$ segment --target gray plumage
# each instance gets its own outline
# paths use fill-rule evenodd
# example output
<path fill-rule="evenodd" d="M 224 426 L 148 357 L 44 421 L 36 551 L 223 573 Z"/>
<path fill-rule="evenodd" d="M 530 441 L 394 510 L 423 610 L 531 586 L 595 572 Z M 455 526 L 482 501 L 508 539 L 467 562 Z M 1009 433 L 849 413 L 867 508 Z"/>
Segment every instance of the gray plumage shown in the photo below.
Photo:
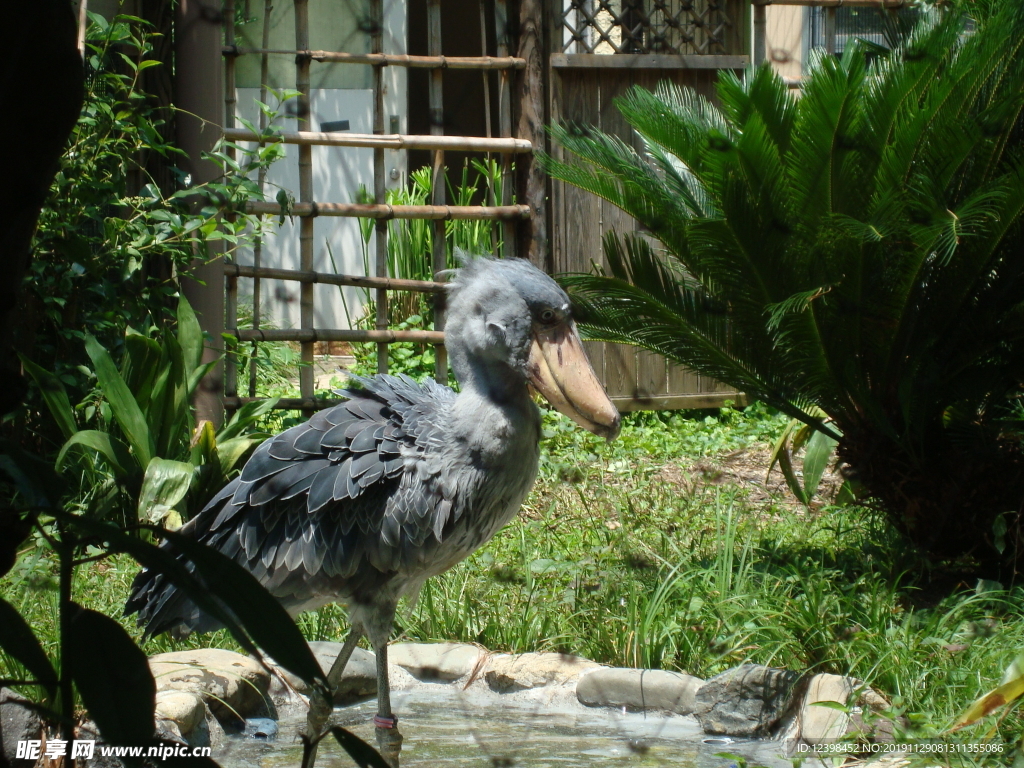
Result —
<path fill-rule="evenodd" d="M 428 381 L 418 384 L 406 377 L 355 378 L 362 388 L 343 391 L 348 400 L 261 444 L 238 476 L 180 531 L 219 550 L 249 569 L 293 615 L 340 599 L 349 604 L 352 623 L 361 627 L 375 647 L 388 639 L 398 598 L 416 592 L 426 578 L 444 572 L 480 547 L 515 515 L 533 483 L 537 468 L 541 417 L 527 390 L 532 340 L 547 329 L 567 328 L 574 339 L 567 297 L 551 279 L 525 261 L 477 259 L 461 269 L 451 287 L 446 341 L 461 393 Z M 176 636 L 218 628 L 216 623 L 160 575 L 144 570 L 136 579 L 125 612 L 137 612 L 149 635 L 167 631 Z M 617 431 L 617 413 L 608 431 Z"/>

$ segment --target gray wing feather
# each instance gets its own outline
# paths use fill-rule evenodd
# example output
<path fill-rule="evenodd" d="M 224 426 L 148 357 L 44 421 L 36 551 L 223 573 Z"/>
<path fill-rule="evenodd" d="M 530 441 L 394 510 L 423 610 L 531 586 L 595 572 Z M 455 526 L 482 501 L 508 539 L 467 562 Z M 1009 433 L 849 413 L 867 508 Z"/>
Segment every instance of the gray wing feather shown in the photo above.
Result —
<path fill-rule="evenodd" d="M 424 555 L 414 549 L 432 534 L 440 540 L 453 506 L 440 490 L 437 469 L 424 470 L 430 454 L 443 444 L 444 429 L 455 393 L 430 381 L 419 385 L 406 377 L 379 376 L 359 380 L 363 389 L 344 392 L 348 399 L 263 443 L 247 462 L 240 476 L 227 485 L 183 531 L 240 561 L 287 606 L 299 606 L 318 595 L 366 599 L 404 563 Z M 154 633 L 177 627 L 206 630 L 213 628 L 189 600 L 158 576 L 142 573 L 129 603 Z"/>

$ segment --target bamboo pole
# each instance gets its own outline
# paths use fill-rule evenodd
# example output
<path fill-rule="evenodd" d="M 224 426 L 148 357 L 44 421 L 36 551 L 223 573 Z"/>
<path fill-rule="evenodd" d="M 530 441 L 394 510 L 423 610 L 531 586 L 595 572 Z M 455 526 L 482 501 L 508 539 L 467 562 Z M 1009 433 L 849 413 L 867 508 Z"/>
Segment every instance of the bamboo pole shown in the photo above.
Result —
<path fill-rule="evenodd" d="M 253 282 L 253 328 L 259 329 L 261 322 L 261 298 L 262 286 L 260 278 L 257 273 Z M 268 102 L 269 56 L 261 53 L 260 100 L 264 104 Z M 262 44 L 264 49 L 269 47 L 271 16 L 273 8 L 272 0 L 264 0 L 264 10 L 262 36 Z M 249 397 L 255 397 L 257 385 L 257 363 L 258 347 L 254 342 L 249 367 Z M 259 270 L 261 266 L 263 241 L 262 237 L 257 237 L 254 243 L 253 260 L 255 269 Z M 266 185 L 267 169 L 264 165 L 258 172 L 258 186 L 262 198 Z M 260 132 L 265 134 L 268 124 L 268 117 L 264 111 L 260 109 Z"/>
<path fill-rule="evenodd" d="M 377 342 L 383 344 L 386 350 L 388 343 L 405 341 L 412 342 L 444 343 L 444 332 L 421 330 L 405 330 L 377 329 L 373 330 L 351 329 L 330 329 L 300 328 L 298 329 L 238 329 L 226 332 L 236 335 L 242 341 L 255 340 L 267 342 L 297 341 L 311 345 L 317 341 Z"/>
<path fill-rule="evenodd" d="M 296 60 L 296 89 L 299 93 L 298 100 L 298 118 L 308 120 L 310 116 L 310 58 L 299 56 Z M 312 145 L 299 145 L 299 173 L 300 201 L 312 205 L 313 201 Z M 314 359 L 314 340 L 302 341 L 300 352 L 303 365 L 299 372 L 300 393 L 303 398 L 312 398 L 314 389 L 313 367 Z M 314 217 L 303 217 L 300 222 L 300 263 L 302 271 L 313 271 L 314 265 Z M 296 45 L 299 50 L 309 49 L 309 15 L 308 0 L 294 0 Z M 300 289 L 300 325 L 304 328 L 311 328 L 314 324 L 314 287 L 312 283 L 302 283 Z"/>
<path fill-rule="evenodd" d="M 383 67 L 378 66 L 373 69 L 373 89 L 374 93 L 373 116 L 373 131 L 375 135 L 383 135 L 385 130 L 384 89 Z M 376 258 L 375 271 L 377 277 L 388 277 L 388 224 L 386 219 L 378 218 L 375 225 L 375 236 Z M 385 151 L 381 145 L 373 149 L 374 200 L 377 206 L 386 205 Z M 383 33 L 384 21 L 383 0 L 373 0 L 371 7 L 374 31 L 371 40 L 372 54 L 383 54 Z M 380 287 L 376 292 L 376 311 L 375 324 L 378 331 L 385 331 L 389 325 L 388 306 L 388 295 L 386 289 Z M 388 373 L 388 344 L 382 340 L 377 347 L 377 373 Z"/>
<path fill-rule="evenodd" d="M 301 131 L 278 134 L 268 140 L 287 144 L 391 149 L 398 150 L 436 150 L 475 151 L 501 153 L 528 153 L 532 151 L 532 143 L 524 139 L 445 136 L 427 136 L 396 134 L 361 134 L 310 132 Z M 225 130 L 225 138 L 234 141 L 258 141 L 261 137 L 250 131 L 242 129 Z"/>
<path fill-rule="evenodd" d="M 444 135 L 443 69 L 435 68 L 430 72 L 429 101 L 431 133 L 434 137 Z M 427 34 L 428 52 L 430 56 L 441 58 L 442 46 L 441 0 L 427 0 Z M 444 148 L 436 148 L 432 157 L 431 202 L 434 207 L 450 208 L 446 204 Z M 432 245 L 432 269 L 435 277 L 447 267 L 446 227 L 444 220 L 437 220 L 434 227 Z M 448 365 L 446 350 L 438 344 L 435 348 L 435 381 L 447 385 Z M 442 332 L 445 324 L 445 294 L 436 294 L 434 305 L 434 332 Z"/>
<path fill-rule="evenodd" d="M 234 127 L 237 102 L 235 87 L 235 55 L 227 54 L 224 58 L 224 93 L 225 107 L 224 124 L 226 130 Z M 237 278 L 229 275 L 226 280 L 225 313 L 225 324 L 228 328 L 237 326 L 237 307 L 238 291 Z M 224 376 L 224 393 L 227 398 L 237 396 L 237 366 L 238 360 L 237 349 L 226 350 Z M 235 49 L 235 0 L 224 0 L 224 23 L 226 48 Z M 234 161 L 236 157 L 235 149 L 229 145 L 226 149 L 229 157 Z M 226 217 L 232 220 L 233 214 L 227 213 Z"/>
<path fill-rule="evenodd" d="M 231 263 L 224 264 L 225 274 L 237 277 L 274 279 L 290 281 L 366 288 L 431 293 L 441 293 L 446 289 L 447 283 L 369 276 L 343 275 L 313 271 L 309 272 L 277 268 L 253 267 Z"/>
<path fill-rule="evenodd" d="M 674 70 L 702 70 L 743 69 L 749 64 L 751 58 L 746 55 L 730 54 L 635 54 L 629 53 L 609 55 L 599 54 L 577 54 L 555 53 L 548 57 L 547 62 L 552 69 L 561 69 L 640 70 L 645 69 Z"/>
<path fill-rule="evenodd" d="M 511 84 L 509 73 L 506 69 L 499 73 L 499 129 L 501 137 L 512 137 Z M 494 6 L 497 53 L 498 57 L 506 57 L 509 53 L 509 41 L 508 12 L 506 0 L 494 0 Z M 501 158 L 502 180 L 502 193 L 501 206 L 511 205 L 513 181 L 511 171 L 511 158 L 504 154 Z M 506 258 L 515 255 L 517 251 L 515 242 L 516 226 L 510 221 L 503 224 L 503 239 L 502 256 Z"/>
<path fill-rule="evenodd" d="M 385 54 L 381 53 L 361 54 L 312 50 L 269 49 L 265 44 L 263 48 L 238 48 L 233 51 L 238 55 L 269 54 L 274 55 L 305 56 L 316 62 L 366 65 L 377 66 L 397 66 L 409 68 L 436 69 L 458 69 L 481 70 L 521 69 L 525 66 L 525 60 L 514 57 L 492 57 L 488 56 L 472 57 L 421 56 L 402 54 Z"/>
<path fill-rule="evenodd" d="M 260 202 L 250 202 L 245 205 L 246 212 L 254 214 L 293 215 L 305 218 L 314 218 L 318 216 L 383 219 L 472 220 L 501 220 L 530 218 L 529 206 L 521 205 L 499 206 L 483 206 L 419 205 L 415 206 L 342 203 L 316 203 L 302 202 L 291 205 L 286 212 L 278 203 Z"/>

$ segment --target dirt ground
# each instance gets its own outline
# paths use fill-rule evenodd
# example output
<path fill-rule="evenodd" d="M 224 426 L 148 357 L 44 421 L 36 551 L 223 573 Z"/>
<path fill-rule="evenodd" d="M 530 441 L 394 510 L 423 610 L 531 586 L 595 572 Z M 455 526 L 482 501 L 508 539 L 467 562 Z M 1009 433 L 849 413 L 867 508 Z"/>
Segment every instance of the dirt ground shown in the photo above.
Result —
<path fill-rule="evenodd" d="M 803 509 L 788 488 L 781 470 L 776 466 L 768 476 L 767 471 L 771 453 L 770 446 L 757 445 L 712 457 L 706 457 L 691 461 L 684 460 L 665 465 L 654 478 L 678 486 L 685 492 L 693 491 L 697 484 L 735 485 L 747 490 L 751 502 L 756 504 L 773 501 Z M 842 478 L 831 465 L 823 476 L 821 484 L 811 506 L 815 509 L 833 500 L 843 482 Z M 797 461 L 797 473 L 799 478 L 799 461 Z"/>

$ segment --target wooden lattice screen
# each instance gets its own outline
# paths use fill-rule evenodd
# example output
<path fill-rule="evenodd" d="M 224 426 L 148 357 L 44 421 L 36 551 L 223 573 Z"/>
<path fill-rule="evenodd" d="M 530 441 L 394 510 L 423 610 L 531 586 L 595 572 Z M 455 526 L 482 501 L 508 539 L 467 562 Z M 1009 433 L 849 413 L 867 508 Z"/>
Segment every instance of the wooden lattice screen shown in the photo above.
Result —
<path fill-rule="evenodd" d="M 300 270 L 263 268 L 261 247 L 256 245 L 253 266 L 225 263 L 227 331 L 241 342 L 294 341 L 301 344 L 300 398 L 281 399 L 277 408 L 312 410 L 332 402 L 314 397 L 314 346 L 317 341 L 377 342 L 378 371 L 387 372 L 389 343 L 407 341 L 435 344 L 437 380 L 447 383 L 447 360 L 443 345 L 443 283 L 394 279 L 388 276 L 388 220 L 393 219 L 428 219 L 434 221 L 432 264 L 435 274 L 446 268 L 445 221 L 452 219 L 504 221 L 503 242 L 506 256 L 515 251 L 516 221 L 530 217 L 529 205 L 512 205 L 511 155 L 533 151 L 530 141 L 512 138 L 510 70 L 523 68 L 526 61 L 509 55 L 506 0 L 493 0 L 496 56 L 445 57 L 441 48 L 441 0 L 427 0 L 428 56 L 386 53 L 383 43 L 384 17 L 383 0 L 370 0 L 371 53 L 357 53 L 309 50 L 309 0 L 294 0 L 296 46 L 294 50 L 269 49 L 268 36 L 271 0 L 264 0 L 264 35 L 262 48 L 238 48 L 234 32 L 235 0 L 225 0 L 226 35 L 225 56 L 226 140 L 258 142 L 260 135 L 235 128 L 235 59 L 242 55 L 260 55 L 264 103 L 269 56 L 283 55 L 295 57 L 299 116 L 310 113 L 310 69 L 315 63 L 329 62 L 373 67 L 373 134 L 298 132 L 280 134 L 274 139 L 299 147 L 299 195 L 289 214 L 300 217 Z M 443 136 L 443 70 L 447 68 L 497 72 L 499 137 Z M 313 222 L 318 215 L 375 219 L 375 276 L 314 272 Z M 373 148 L 374 204 L 358 204 L 313 200 L 313 145 Z M 390 66 L 430 69 L 431 136 L 385 134 L 384 85 L 383 68 Z M 500 154 L 503 177 L 503 199 L 493 206 L 447 206 L 443 158 L 446 150 Z M 313 287 L 316 283 L 374 289 L 376 314 L 374 330 L 315 328 Z M 385 149 L 432 150 L 433 179 L 430 205 L 390 205 L 385 196 Z M 300 328 L 291 330 L 261 329 L 259 304 L 261 278 L 300 282 Z M 393 290 L 435 293 L 434 330 L 392 330 L 388 328 L 388 292 Z M 253 279 L 254 320 L 252 329 L 237 329 L 238 278 Z M 255 398 L 255 377 L 250 378 L 247 397 L 239 397 L 235 365 L 228 363 L 225 374 L 225 407 L 233 409 Z M 281 215 L 281 205 L 265 202 L 248 204 L 249 213 Z"/>
<path fill-rule="evenodd" d="M 665 80 L 715 99 L 715 83 L 720 70 L 743 71 L 748 65 L 747 0 L 562 0 L 559 11 L 550 21 L 550 121 L 556 123 L 570 122 L 592 126 L 634 147 L 639 154 L 647 151 L 642 141 L 616 107 L 616 100 L 636 86 L 651 90 Z M 620 410 L 720 407 L 726 401 L 745 402 L 743 394 L 646 350 L 623 344 L 585 342 L 588 354 L 611 399 Z M 556 273 L 591 272 L 595 263 L 605 266 L 601 237 L 607 232 L 638 232 L 638 224 L 630 215 L 608 201 L 573 186 L 555 180 L 551 191 L 552 271 Z M 559 159 L 571 159 L 557 144 L 549 150 Z"/>
<path fill-rule="evenodd" d="M 697 3 L 692 0 L 567 0 L 562 13 L 561 52 L 573 54 L 715 54 L 729 52 L 729 37 L 737 20 L 730 18 L 725 0 L 709 0 Z"/>

